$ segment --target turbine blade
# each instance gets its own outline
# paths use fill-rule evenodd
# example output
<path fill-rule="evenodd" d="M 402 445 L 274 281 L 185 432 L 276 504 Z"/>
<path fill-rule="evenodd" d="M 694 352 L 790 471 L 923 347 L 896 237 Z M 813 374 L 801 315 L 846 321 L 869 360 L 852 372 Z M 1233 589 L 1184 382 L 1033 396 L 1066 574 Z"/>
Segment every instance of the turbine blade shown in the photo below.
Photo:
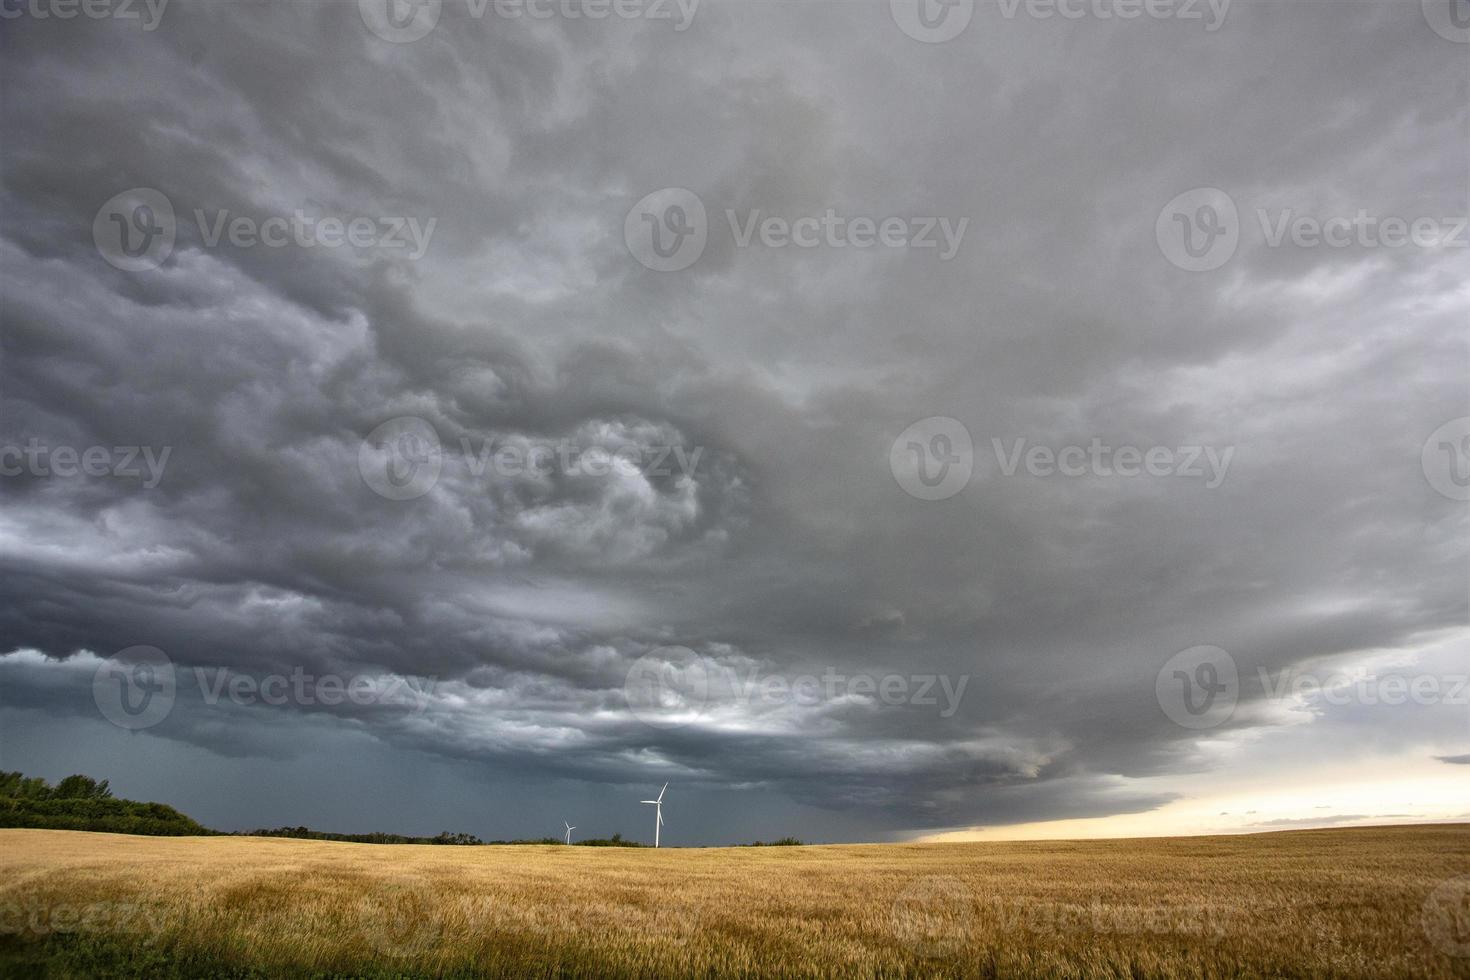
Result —
<path fill-rule="evenodd" d="M 660 792 L 658 796 L 658 800 L 661 801 L 663 796 L 667 789 L 668 783 L 666 782 Z"/>
<path fill-rule="evenodd" d="M 655 800 L 644 800 L 639 802 L 642 804 L 652 804 L 656 805 L 661 801 Z"/>

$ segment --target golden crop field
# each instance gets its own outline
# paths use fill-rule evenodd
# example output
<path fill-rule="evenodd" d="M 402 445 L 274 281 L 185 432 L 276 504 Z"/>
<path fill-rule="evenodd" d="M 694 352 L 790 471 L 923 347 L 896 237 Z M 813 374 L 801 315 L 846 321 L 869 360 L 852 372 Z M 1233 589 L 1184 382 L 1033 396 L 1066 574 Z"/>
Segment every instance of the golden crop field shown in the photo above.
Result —
<path fill-rule="evenodd" d="M 759 976 L 1192 977 L 1470 977 L 1470 903 L 1457 877 L 1470 873 L 1470 825 L 1285 832 L 1253 836 L 1106 841 L 685 849 L 375 845 L 259 838 L 152 838 L 46 830 L 0 830 L 0 965 L 13 974 L 49 976 L 329 975 L 547 977 Z"/>

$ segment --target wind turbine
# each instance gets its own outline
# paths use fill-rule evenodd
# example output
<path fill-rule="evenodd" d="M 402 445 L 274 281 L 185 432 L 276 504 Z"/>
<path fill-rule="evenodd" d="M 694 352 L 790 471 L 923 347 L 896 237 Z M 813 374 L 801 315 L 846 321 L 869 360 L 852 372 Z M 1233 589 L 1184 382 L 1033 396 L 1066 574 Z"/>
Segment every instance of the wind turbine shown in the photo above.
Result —
<path fill-rule="evenodd" d="M 663 796 L 668 784 L 665 783 L 656 800 L 648 800 L 640 801 L 641 804 L 651 804 L 656 806 L 655 847 L 659 847 L 659 831 L 663 822 L 661 810 L 661 804 Z"/>
<path fill-rule="evenodd" d="M 564 821 L 564 825 L 566 828 L 565 844 L 570 845 L 570 835 L 571 831 L 576 829 L 576 827 L 571 825 Z"/>

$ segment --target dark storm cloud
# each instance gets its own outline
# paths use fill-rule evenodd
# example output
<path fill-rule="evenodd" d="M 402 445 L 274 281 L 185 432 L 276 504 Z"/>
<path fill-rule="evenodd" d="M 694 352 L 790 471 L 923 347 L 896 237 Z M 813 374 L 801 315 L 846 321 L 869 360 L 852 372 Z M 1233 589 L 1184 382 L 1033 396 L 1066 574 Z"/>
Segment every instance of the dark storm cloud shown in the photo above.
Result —
<path fill-rule="evenodd" d="M 355 4 L 174 3 L 153 32 L 119 21 L 13 19 L 3 23 L 3 443 L 169 449 L 162 478 L 6 475 L 0 632 L 2 660 L 6 704 L 94 718 L 90 660 L 139 643 L 164 649 L 187 680 L 198 671 L 433 678 L 425 710 L 370 704 L 210 705 L 187 683 L 173 714 L 148 734 L 239 757 L 309 754 L 307 732 L 335 720 L 401 750 L 596 783 L 768 788 L 805 807 L 866 809 L 867 832 L 1141 811 L 1169 795 L 1126 782 L 1209 764 L 1155 701 L 1155 673 L 1174 651 L 1214 643 L 1237 659 L 1245 703 L 1222 733 L 1275 724 L 1258 671 L 1435 642 L 1466 625 L 1466 510 L 1427 485 L 1418 458 L 1428 433 L 1466 412 L 1465 249 L 1268 246 L 1255 213 L 1464 216 L 1465 48 L 1434 34 L 1414 4 L 1237 4 L 1217 32 L 1182 23 L 1010 20 L 982 2 L 965 36 L 934 46 L 904 37 L 883 4 L 703 4 L 686 32 L 659 22 L 477 19 L 451 1 L 427 38 L 393 45 L 368 32 Z M 638 658 L 669 645 L 691 648 L 711 668 L 758 680 L 840 671 L 848 686 L 808 704 L 757 695 L 714 700 L 688 725 L 651 728 L 628 710 L 625 682 Z M 970 222 L 953 259 L 924 250 L 740 247 L 725 215 L 822 215 L 931 216 Z M 1005 475 L 1000 443 L 1234 448 L 1223 480 Z M 432 230 L 420 259 L 392 248 L 244 247 L 208 241 L 218 216 L 264 219 L 405 218 Z M 1172 196 L 1200 185 L 1226 188 L 1241 210 L 1239 252 L 1214 273 L 1176 269 L 1155 244 L 1154 220 Z M 636 200 L 661 187 L 691 188 L 709 210 L 709 245 L 689 270 L 657 274 L 630 257 L 622 222 Z M 90 229 L 103 202 L 130 187 L 158 188 L 178 213 L 178 242 L 160 269 L 129 274 L 101 260 Z M 925 502 L 902 492 L 888 450 L 907 425 L 936 414 L 961 420 L 975 439 L 974 478 L 951 499 Z M 401 415 L 426 419 L 442 443 L 442 473 L 430 492 L 406 501 L 375 495 L 358 469 L 364 438 Z M 566 443 L 668 457 L 671 473 L 496 473 L 481 453 Z M 1392 735 L 1420 758 L 1457 749 L 1466 737 L 1410 708 L 1388 719 L 1335 716 L 1346 732 Z M 953 710 L 851 690 L 857 676 L 965 680 Z"/>

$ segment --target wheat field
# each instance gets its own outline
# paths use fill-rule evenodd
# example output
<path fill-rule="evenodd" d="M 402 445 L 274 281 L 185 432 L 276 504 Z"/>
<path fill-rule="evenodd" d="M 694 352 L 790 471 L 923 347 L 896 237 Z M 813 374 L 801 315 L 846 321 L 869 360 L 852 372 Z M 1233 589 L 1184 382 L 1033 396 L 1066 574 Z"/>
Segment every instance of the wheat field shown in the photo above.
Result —
<path fill-rule="evenodd" d="M 891 977 L 1437 977 L 1470 976 L 1463 892 L 1452 879 L 1470 872 L 1470 825 L 1288 832 L 1250 836 L 1109 841 L 679 849 L 632 849 L 538 846 L 390 846 L 244 837 L 158 838 L 43 830 L 0 830 L 0 965 L 13 976 L 258 976 Z"/>

